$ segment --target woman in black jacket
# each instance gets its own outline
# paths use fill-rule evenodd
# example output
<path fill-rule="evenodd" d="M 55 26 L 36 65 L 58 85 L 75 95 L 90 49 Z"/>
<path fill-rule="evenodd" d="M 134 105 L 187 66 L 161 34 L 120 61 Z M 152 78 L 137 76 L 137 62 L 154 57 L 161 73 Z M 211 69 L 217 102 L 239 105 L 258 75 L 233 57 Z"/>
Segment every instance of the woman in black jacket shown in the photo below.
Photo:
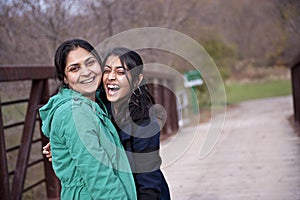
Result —
<path fill-rule="evenodd" d="M 137 191 L 138 199 L 142 200 L 147 199 L 151 200 L 158 199 L 165 200 L 170 199 L 170 195 L 168 185 L 160 168 L 161 164 L 161 159 L 159 154 L 160 142 L 160 130 L 161 114 L 159 110 L 154 107 L 154 100 L 148 90 L 143 79 L 143 62 L 138 53 L 129 49 L 118 47 L 108 53 L 103 62 L 103 74 L 101 86 L 104 91 L 107 102 L 107 107 L 112 116 L 112 120 L 119 134 L 120 139 L 127 153 L 135 181 Z"/>

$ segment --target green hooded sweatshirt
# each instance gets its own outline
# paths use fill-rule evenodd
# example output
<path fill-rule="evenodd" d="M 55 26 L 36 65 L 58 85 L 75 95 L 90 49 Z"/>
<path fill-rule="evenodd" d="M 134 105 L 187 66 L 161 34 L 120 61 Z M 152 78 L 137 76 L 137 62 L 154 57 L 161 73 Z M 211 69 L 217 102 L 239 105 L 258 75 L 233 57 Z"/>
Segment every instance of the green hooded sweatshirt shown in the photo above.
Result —
<path fill-rule="evenodd" d="M 112 199 L 136 200 L 136 189 L 128 160 L 115 128 L 108 117 L 107 112 L 102 110 L 96 102 L 92 101 L 73 90 L 62 87 L 58 93 L 49 99 L 48 103 L 41 108 L 39 110 L 42 121 L 42 131 L 50 140 L 52 156 L 52 165 L 55 172 L 61 183 L 61 199 L 64 200 L 78 199 L 82 200 L 97 199 L 103 199 L 107 200 Z"/>

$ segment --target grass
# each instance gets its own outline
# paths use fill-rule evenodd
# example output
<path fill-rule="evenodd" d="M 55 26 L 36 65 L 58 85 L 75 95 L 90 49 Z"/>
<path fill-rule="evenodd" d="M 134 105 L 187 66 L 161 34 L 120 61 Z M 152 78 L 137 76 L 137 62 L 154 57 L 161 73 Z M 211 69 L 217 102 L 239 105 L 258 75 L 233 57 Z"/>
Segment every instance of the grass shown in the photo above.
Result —
<path fill-rule="evenodd" d="M 228 105 L 232 105 L 236 104 L 240 102 L 251 100 L 265 98 L 275 97 L 291 95 L 292 90 L 291 89 L 291 81 L 287 79 L 283 80 L 271 80 L 263 82 L 242 83 L 238 82 L 227 84 L 225 84 L 226 96 Z M 211 116 L 211 109 L 210 105 L 200 105 L 201 113 L 201 117 L 200 122 L 205 122 L 209 120 Z M 196 121 L 198 124 L 198 119 L 191 121 Z M 204 98 L 209 98 L 208 96 Z M 188 116 L 192 117 L 193 115 Z"/>
<path fill-rule="evenodd" d="M 226 84 L 225 87 L 227 98 L 227 103 L 230 104 L 235 104 L 244 101 L 255 99 L 274 97 L 291 95 L 291 81 L 289 80 L 274 80 L 270 81 L 253 83 L 236 83 Z"/>

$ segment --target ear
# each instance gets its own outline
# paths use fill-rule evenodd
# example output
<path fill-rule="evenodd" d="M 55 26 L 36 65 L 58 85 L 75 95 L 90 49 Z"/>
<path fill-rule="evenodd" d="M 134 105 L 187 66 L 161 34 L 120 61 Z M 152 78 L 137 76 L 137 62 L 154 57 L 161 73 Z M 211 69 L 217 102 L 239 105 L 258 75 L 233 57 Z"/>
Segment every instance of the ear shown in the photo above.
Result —
<path fill-rule="evenodd" d="M 64 83 L 68 85 L 68 81 L 66 77 L 64 77 Z"/>

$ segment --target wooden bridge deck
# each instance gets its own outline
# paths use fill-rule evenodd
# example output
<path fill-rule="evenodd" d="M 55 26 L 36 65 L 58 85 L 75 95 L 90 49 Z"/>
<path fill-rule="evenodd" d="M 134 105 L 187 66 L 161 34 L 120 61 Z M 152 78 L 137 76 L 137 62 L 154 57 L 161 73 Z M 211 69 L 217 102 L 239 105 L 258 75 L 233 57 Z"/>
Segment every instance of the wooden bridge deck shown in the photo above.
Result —
<path fill-rule="evenodd" d="M 210 124 L 201 124 L 195 140 L 191 147 L 176 161 L 172 165 L 164 167 L 164 172 L 169 183 L 172 194 L 173 200 L 238 200 L 242 199 L 253 200 L 284 200 L 289 199 L 300 200 L 300 137 L 296 134 L 295 130 L 289 121 L 293 114 L 292 101 L 292 96 L 284 97 L 251 101 L 243 103 L 236 107 L 228 110 L 223 131 L 217 144 L 211 153 L 201 161 L 197 154 L 199 151 L 200 145 Z M 185 133 L 180 137 L 175 140 L 184 141 L 184 135 L 195 134 L 195 127 L 190 127 L 183 130 Z M 166 140 L 162 145 L 162 149 L 168 146 L 170 141 Z M 163 157 L 163 162 L 167 159 Z"/>

